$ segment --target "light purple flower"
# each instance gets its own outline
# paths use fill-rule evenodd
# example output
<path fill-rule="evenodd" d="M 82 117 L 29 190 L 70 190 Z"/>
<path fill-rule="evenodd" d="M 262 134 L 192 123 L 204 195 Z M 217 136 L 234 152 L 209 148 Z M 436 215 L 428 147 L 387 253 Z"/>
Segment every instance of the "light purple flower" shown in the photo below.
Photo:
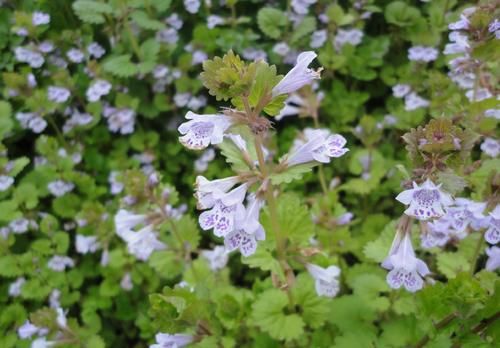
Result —
<path fill-rule="evenodd" d="M 48 189 L 54 196 L 59 197 L 64 195 L 69 192 L 70 192 L 74 189 L 75 185 L 73 183 L 64 181 L 65 180 L 56 180 L 51 182 L 47 185 Z"/>
<path fill-rule="evenodd" d="M 66 55 L 71 62 L 76 63 L 81 63 L 84 59 L 85 58 L 84 53 L 80 50 L 75 48 L 71 48 L 66 54 Z"/>
<path fill-rule="evenodd" d="M 324 30 L 319 30 L 315 31 L 311 34 L 310 45 L 311 48 L 318 48 L 322 47 L 325 43 L 327 39 L 328 33 L 326 29 L 322 29 Z"/>
<path fill-rule="evenodd" d="M 14 182 L 14 178 L 11 177 L 6 175 L 0 175 L 0 191 L 5 191 L 11 187 Z"/>
<path fill-rule="evenodd" d="M 402 192 L 395 199 L 404 204 L 410 206 L 405 210 L 405 214 L 416 218 L 420 220 L 425 220 L 442 217 L 445 213 L 444 208 L 445 208 L 453 204 L 453 200 L 449 194 L 441 190 L 440 185 L 436 186 L 433 182 L 428 179 L 421 186 L 413 182 L 413 188 Z"/>
<path fill-rule="evenodd" d="M 192 14 L 193 14 L 197 13 L 201 4 L 201 1 L 199 0 L 183 0 L 186 11 Z"/>
<path fill-rule="evenodd" d="M 130 272 L 126 272 L 122 278 L 120 282 L 120 286 L 123 290 L 128 291 L 132 290 L 133 288 L 133 284 Z"/>
<path fill-rule="evenodd" d="M 48 261 L 47 265 L 50 269 L 59 272 L 61 272 L 68 268 L 74 267 L 75 263 L 74 262 L 70 257 L 66 256 L 55 255 Z"/>
<path fill-rule="evenodd" d="M 126 230 L 118 234 L 127 244 L 127 248 L 130 254 L 134 255 L 138 259 L 142 261 L 147 261 L 153 252 L 157 250 L 163 250 L 167 247 L 164 243 L 158 240 L 156 234 L 153 230 L 153 225 L 148 225 L 136 232 L 132 230 Z"/>
<path fill-rule="evenodd" d="M 19 338 L 24 339 L 28 339 L 39 332 L 39 328 L 31 323 L 29 320 L 26 320 L 24 324 L 17 329 L 19 330 L 17 330 Z"/>
<path fill-rule="evenodd" d="M 150 345 L 150 348 L 181 348 L 186 346 L 194 341 L 194 337 L 192 335 L 184 334 L 173 334 L 159 333 L 155 335 L 156 344 Z"/>
<path fill-rule="evenodd" d="M 422 62 L 426 62 L 427 63 L 436 60 L 439 54 L 438 50 L 432 47 L 422 46 L 414 46 L 409 49 L 408 54 L 408 59 L 412 61 Z"/>
<path fill-rule="evenodd" d="M 400 232 L 398 232 L 394 240 L 388 257 L 383 261 L 382 266 L 390 271 L 386 278 L 387 282 L 391 288 L 398 289 L 403 286 L 410 292 L 415 292 L 419 290 L 423 287 L 423 282 L 422 278 L 429 274 L 430 272 L 426 264 L 421 260 L 416 257 L 411 243 L 410 234 L 406 233 L 401 240 Z"/>
<path fill-rule="evenodd" d="M 201 256 L 205 258 L 209 262 L 209 266 L 212 271 L 216 271 L 224 268 L 228 261 L 229 257 L 225 247 L 221 246 L 217 246 L 212 250 L 201 250 Z"/>
<path fill-rule="evenodd" d="M 309 64 L 317 57 L 317 54 L 311 51 L 307 51 L 300 54 L 297 58 L 296 64 L 273 89 L 272 92 L 273 97 L 283 94 L 285 94 L 293 92 L 308 84 L 311 84 L 315 80 L 320 78 L 320 68 L 318 71 L 308 68 Z"/>
<path fill-rule="evenodd" d="M 79 234 L 77 234 L 75 243 L 76 249 L 77 252 L 82 254 L 93 253 L 99 249 L 100 245 L 98 241 L 96 236 L 87 236 Z"/>
<path fill-rule="evenodd" d="M 495 246 L 486 249 L 486 253 L 488 256 L 488 258 L 485 269 L 492 272 L 500 268 L 500 248 Z"/>
<path fill-rule="evenodd" d="M 223 24 L 225 23 L 225 19 L 223 17 L 216 15 L 209 15 L 207 19 L 207 27 L 210 29 L 212 29 L 219 25 Z"/>
<path fill-rule="evenodd" d="M 415 110 L 419 108 L 424 108 L 429 106 L 429 101 L 421 97 L 414 92 L 411 92 L 405 96 L 405 110 L 407 111 L 411 111 Z"/>
<path fill-rule="evenodd" d="M 112 85 L 108 81 L 101 79 L 93 81 L 89 88 L 87 89 L 86 94 L 87 100 L 90 102 L 94 102 L 99 101 L 102 96 L 107 95 L 111 91 Z"/>
<path fill-rule="evenodd" d="M 306 142 L 292 149 L 290 154 L 285 159 L 286 164 L 290 166 L 316 161 L 322 163 L 329 163 L 331 158 L 336 158 L 340 157 L 350 150 L 345 148 L 346 140 L 344 137 L 338 134 L 331 134 L 328 130 L 316 129 L 317 130 L 312 130 L 306 134 Z"/>
<path fill-rule="evenodd" d="M 69 98 L 71 94 L 69 90 L 63 87 L 52 86 L 48 86 L 48 99 L 51 101 L 58 103 L 62 103 L 66 102 Z"/>
<path fill-rule="evenodd" d="M 189 111 L 185 116 L 189 121 L 181 124 L 178 128 L 178 130 L 183 136 L 179 137 L 179 141 L 186 147 L 190 149 L 197 150 L 203 149 L 212 144 L 220 144 L 223 140 L 224 133 L 231 125 L 231 121 L 226 115 L 200 115 Z"/>
<path fill-rule="evenodd" d="M 493 138 L 485 138 L 484 142 L 482 143 L 480 147 L 482 151 L 482 152 L 491 157 L 496 158 L 500 153 L 500 141 L 497 140 Z"/>
<path fill-rule="evenodd" d="M 484 236 L 486 241 L 491 244 L 496 244 L 500 242 L 500 205 L 497 205 L 493 211 L 489 213 L 489 217 L 487 219 L 487 229 Z"/>
<path fill-rule="evenodd" d="M 406 84 L 397 84 L 392 87 L 393 95 L 394 97 L 398 98 L 402 98 L 412 91 L 410 85 Z"/>
<path fill-rule="evenodd" d="M 48 24 L 50 23 L 50 15 L 46 13 L 38 11 L 34 11 L 32 15 L 32 23 L 34 26 L 38 26 Z"/>
<path fill-rule="evenodd" d="M 332 298 L 336 296 L 340 289 L 338 277 L 340 276 L 341 271 L 338 267 L 333 265 L 326 268 L 323 268 L 317 265 L 311 264 L 307 264 L 306 267 L 308 271 L 315 281 L 315 289 L 318 296 L 322 296 Z"/>
<path fill-rule="evenodd" d="M 334 39 L 334 45 L 337 51 L 340 51 L 345 44 L 349 44 L 353 46 L 359 45 L 362 41 L 364 34 L 361 30 L 355 28 L 351 29 L 340 29 L 338 30 Z"/>
<path fill-rule="evenodd" d="M 265 240 L 265 232 L 259 221 L 260 210 L 264 203 L 262 200 L 256 198 L 252 195 L 250 197 L 244 214 L 236 214 L 235 217 L 234 231 L 226 235 L 224 239 L 224 243 L 227 251 L 230 252 L 238 249 L 244 257 L 248 257 L 256 252 L 258 241 Z"/>
<path fill-rule="evenodd" d="M 9 296 L 14 297 L 20 296 L 22 287 L 26 281 L 27 280 L 23 277 L 18 277 L 14 282 L 10 283 L 8 290 L 8 292 Z"/>
<path fill-rule="evenodd" d="M 207 209 L 211 208 L 215 205 L 217 197 L 219 197 L 226 193 L 239 182 L 239 178 L 236 176 L 229 177 L 222 179 L 217 179 L 211 181 L 202 176 L 197 176 L 195 184 L 195 196 L 197 200 L 197 205 L 198 209 Z"/>
<path fill-rule="evenodd" d="M 96 42 L 93 42 L 87 46 L 87 51 L 89 54 L 89 55 L 94 57 L 97 59 L 101 58 L 105 53 L 106 52 L 104 48 Z"/>
<path fill-rule="evenodd" d="M 235 221 L 242 219 L 246 212 L 242 203 L 246 194 L 247 188 L 247 184 L 243 184 L 225 194 L 218 190 L 213 192 L 214 206 L 210 209 L 200 214 L 199 219 L 200 227 L 204 230 L 208 230 L 213 229 L 214 235 L 218 237 L 224 237 L 235 229 Z"/>

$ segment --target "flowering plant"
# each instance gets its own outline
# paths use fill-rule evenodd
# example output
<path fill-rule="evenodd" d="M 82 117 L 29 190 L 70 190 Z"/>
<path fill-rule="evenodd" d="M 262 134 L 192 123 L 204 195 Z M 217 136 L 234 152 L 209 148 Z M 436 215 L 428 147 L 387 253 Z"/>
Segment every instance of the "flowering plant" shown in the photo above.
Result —
<path fill-rule="evenodd" d="M 476 4 L 452 1 L 295 0 L 287 1 L 130 0 L 0 1 L 0 347 L 304 347 L 493 347 L 500 338 L 500 255 L 498 58 L 500 31 L 498 3 L 484 0 Z"/>

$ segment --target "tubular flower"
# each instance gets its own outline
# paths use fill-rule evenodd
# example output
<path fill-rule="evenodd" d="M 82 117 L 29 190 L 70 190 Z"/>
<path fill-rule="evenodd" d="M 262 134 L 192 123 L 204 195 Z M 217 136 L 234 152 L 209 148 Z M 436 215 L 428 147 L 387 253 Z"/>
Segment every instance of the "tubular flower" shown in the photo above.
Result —
<path fill-rule="evenodd" d="M 306 85 L 311 83 L 315 80 L 320 78 L 320 69 L 316 71 L 307 67 L 317 56 L 316 52 L 308 51 L 298 55 L 296 64 L 272 90 L 272 96 L 275 97 L 279 95 L 290 93 L 295 91 Z"/>
<path fill-rule="evenodd" d="M 200 115 L 189 111 L 185 116 L 189 121 L 181 124 L 178 128 L 178 130 L 183 136 L 179 137 L 180 142 L 189 149 L 198 150 L 206 148 L 209 144 L 220 144 L 223 140 L 224 133 L 231 125 L 231 121 L 227 116 L 221 115 Z"/>

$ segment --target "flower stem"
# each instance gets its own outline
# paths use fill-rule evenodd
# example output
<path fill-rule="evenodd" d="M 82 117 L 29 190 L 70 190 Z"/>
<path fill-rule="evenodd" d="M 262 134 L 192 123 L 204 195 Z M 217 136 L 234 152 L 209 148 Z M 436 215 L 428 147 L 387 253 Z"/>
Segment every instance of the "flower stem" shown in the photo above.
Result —
<path fill-rule="evenodd" d="M 435 329 L 438 331 L 444 328 L 456 318 L 458 317 L 458 313 L 451 313 L 439 322 L 435 324 Z M 425 346 L 429 341 L 431 336 L 427 335 L 426 335 L 413 347 L 416 348 L 421 348 Z"/>
<path fill-rule="evenodd" d="M 269 185 L 267 188 L 265 193 L 266 199 L 268 205 L 272 229 L 274 230 L 276 243 L 276 249 L 279 262 L 286 280 L 286 292 L 288 299 L 288 307 L 292 312 L 294 307 L 292 295 L 290 290 L 291 286 L 288 275 L 291 269 L 286 260 L 286 254 L 285 250 L 286 246 L 285 241 L 281 234 L 278 218 L 278 211 L 276 201 L 273 192 L 273 186 L 269 181 Z M 257 134 L 255 137 L 255 147 L 259 164 L 259 168 L 265 180 L 269 180 L 268 175 L 268 171 L 266 166 L 263 149 L 262 134 Z"/>

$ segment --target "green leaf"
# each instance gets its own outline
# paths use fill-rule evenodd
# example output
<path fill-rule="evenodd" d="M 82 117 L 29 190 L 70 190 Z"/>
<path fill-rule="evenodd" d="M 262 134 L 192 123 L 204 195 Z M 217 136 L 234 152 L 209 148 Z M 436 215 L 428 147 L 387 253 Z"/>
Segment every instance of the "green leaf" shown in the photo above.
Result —
<path fill-rule="evenodd" d="M 24 204 L 28 209 L 32 209 L 36 207 L 38 203 L 38 192 L 34 184 L 28 183 L 23 183 L 16 187 L 13 196 L 18 205 Z"/>
<path fill-rule="evenodd" d="M 463 256 L 458 253 L 450 252 L 440 252 L 437 256 L 437 267 L 440 272 L 445 275 L 448 279 L 455 278 L 458 273 L 469 271 L 470 267 L 470 263 Z"/>
<path fill-rule="evenodd" d="M 11 117 L 12 112 L 12 108 L 10 104 L 8 102 L 4 101 L 0 101 L 0 140 L 10 133 L 14 125 L 14 123 Z"/>
<path fill-rule="evenodd" d="M 154 39 L 152 38 L 145 41 L 145 42 L 141 44 L 140 49 L 142 59 L 146 61 L 156 61 L 160 50 L 160 44 Z"/>
<path fill-rule="evenodd" d="M 297 195 L 289 193 L 280 195 L 278 202 L 278 224 L 280 227 L 280 234 L 284 237 L 288 237 L 291 241 L 300 245 L 309 245 L 309 238 L 313 236 L 315 228 L 310 216 L 310 213 L 306 206 Z M 269 237 L 269 239 L 274 238 L 275 233 L 274 232 L 268 210 L 265 210 L 261 221 Z"/>
<path fill-rule="evenodd" d="M 16 176 L 29 164 L 30 160 L 26 157 L 20 157 L 13 161 L 13 165 L 11 171 L 10 169 L 9 175 L 14 177 Z"/>
<path fill-rule="evenodd" d="M 23 271 L 19 265 L 15 256 L 13 255 L 5 255 L 1 257 L 0 258 L 0 274 L 1 276 L 10 278 L 13 277 L 17 277 L 23 274 Z"/>
<path fill-rule="evenodd" d="M 108 72 L 118 77 L 130 77 L 138 73 L 138 69 L 136 65 L 131 62 L 131 55 L 125 54 L 127 55 L 114 56 L 110 57 L 104 61 L 103 65 L 103 69 Z"/>
<path fill-rule="evenodd" d="M 104 14 L 108 14 L 108 15 L 113 13 L 113 8 L 109 4 L 97 1 L 85 0 L 78 0 L 72 4 L 72 7 L 78 17 L 83 21 L 88 23 L 97 24 L 101 24 L 105 22 L 105 18 Z"/>
<path fill-rule="evenodd" d="M 277 39 L 281 36 L 283 28 L 288 24 L 288 20 L 284 12 L 274 8 L 269 7 L 265 7 L 258 11 L 257 18 L 257 22 L 260 29 L 264 33 L 271 38 Z"/>
<path fill-rule="evenodd" d="M 283 272 L 282 268 L 278 260 L 273 257 L 271 253 L 262 246 L 259 246 L 254 254 L 247 257 L 242 257 L 241 260 L 242 263 L 249 266 L 251 268 L 258 268 L 264 271 L 269 271 L 276 275 L 283 281 L 285 280 L 285 276 Z"/>
<path fill-rule="evenodd" d="M 153 253 L 148 260 L 148 264 L 156 271 L 161 278 L 172 279 L 180 275 L 183 269 L 183 265 L 181 261 L 174 252 L 167 250 L 162 251 L 157 251 Z"/>
<path fill-rule="evenodd" d="M 296 304 L 299 305 L 302 318 L 307 325 L 312 328 L 318 328 L 322 326 L 326 320 L 329 314 L 328 305 L 329 300 L 324 297 L 318 296 L 315 290 L 313 278 L 308 274 L 302 273 L 297 276 L 296 281 L 292 289 L 293 299 Z"/>
<path fill-rule="evenodd" d="M 252 320 L 261 330 L 268 333 L 273 338 L 280 340 L 292 340 L 301 336 L 304 331 L 304 322 L 300 316 L 296 314 L 285 314 L 284 311 L 288 303 L 287 295 L 282 291 L 275 289 L 270 289 L 260 294 L 256 301 L 252 307 Z"/>
<path fill-rule="evenodd" d="M 384 228 L 377 239 L 366 244 L 363 250 L 364 255 L 369 259 L 379 263 L 383 261 L 387 257 L 391 244 L 396 232 L 396 222 L 392 221 Z"/>
<path fill-rule="evenodd" d="M 165 28 L 165 24 L 155 19 L 150 18 L 146 12 L 139 10 L 135 10 L 137 11 L 133 11 L 130 15 L 131 19 L 141 28 L 148 30 L 161 30 Z"/>
<path fill-rule="evenodd" d="M 289 183 L 295 180 L 299 180 L 306 174 L 312 172 L 312 168 L 317 165 L 316 161 L 304 164 L 296 165 L 289 167 L 284 171 L 279 173 L 273 173 L 270 177 L 273 185 L 279 185 L 285 183 Z"/>
<path fill-rule="evenodd" d="M 60 197 L 55 198 L 52 202 L 52 207 L 55 213 L 60 216 L 66 218 L 74 218 L 79 211 L 80 207 L 80 197 L 72 193 L 68 193 Z"/>
<path fill-rule="evenodd" d="M 14 200 L 3 200 L 5 201 L 0 201 L 0 222 L 2 222 L 9 223 L 22 215 L 18 210 L 18 206 L 16 201 Z"/>
<path fill-rule="evenodd" d="M 310 34 L 314 31 L 316 30 L 316 21 L 315 17 L 309 16 L 305 16 L 298 26 L 294 28 L 293 33 L 291 37 L 291 43 L 295 43 L 301 39 L 302 38 Z"/>
<path fill-rule="evenodd" d="M 402 27 L 410 26 L 417 22 L 417 20 L 421 17 L 420 12 L 416 7 L 410 6 L 404 2 L 400 1 L 394 1 L 387 6 L 385 10 L 385 19 L 390 23 Z"/>

